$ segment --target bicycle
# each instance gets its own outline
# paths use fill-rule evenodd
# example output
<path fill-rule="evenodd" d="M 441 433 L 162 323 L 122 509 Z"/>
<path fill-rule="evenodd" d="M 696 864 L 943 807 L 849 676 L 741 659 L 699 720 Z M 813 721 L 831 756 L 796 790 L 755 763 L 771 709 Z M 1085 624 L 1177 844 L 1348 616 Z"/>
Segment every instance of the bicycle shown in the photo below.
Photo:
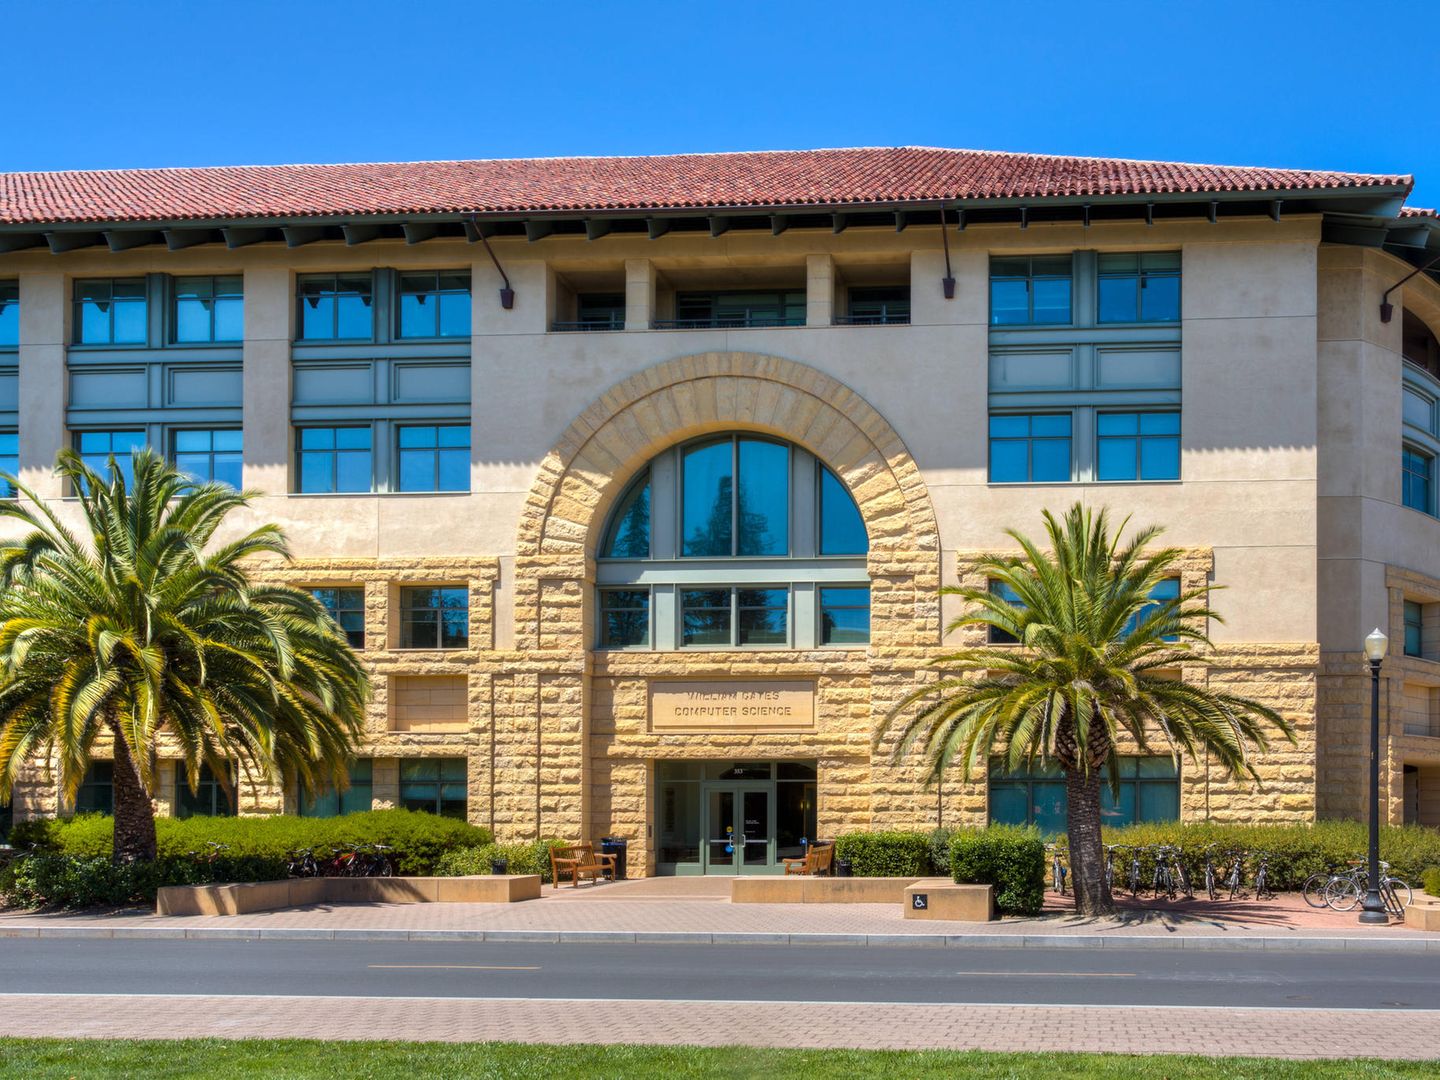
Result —
<path fill-rule="evenodd" d="M 1163 894 L 1167 900 L 1176 900 L 1182 891 L 1189 896 L 1194 897 L 1179 856 L 1179 849 L 1166 845 L 1158 845 L 1155 850 L 1155 865 L 1152 884 L 1152 891 L 1157 899 Z"/>
<path fill-rule="evenodd" d="M 1308 905 L 1314 908 L 1322 909 L 1328 906 L 1325 896 L 1326 890 L 1330 883 L 1345 876 L 1345 872 L 1338 867 L 1332 866 L 1325 871 L 1313 873 L 1302 884 L 1302 897 Z"/>
<path fill-rule="evenodd" d="M 1241 899 L 1248 899 L 1248 893 L 1245 888 L 1243 871 L 1246 854 L 1242 851 L 1237 851 L 1230 853 L 1234 860 L 1230 867 L 1225 880 L 1225 885 L 1229 893 L 1228 899 L 1232 900 Z"/>
<path fill-rule="evenodd" d="M 307 848 L 290 852 L 288 857 L 287 872 L 290 877 L 299 878 L 320 877 L 321 873 L 320 867 L 315 858 L 312 850 Z"/>
<path fill-rule="evenodd" d="M 1105 852 L 1105 864 L 1104 871 L 1106 888 L 1113 892 L 1115 872 L 1115 854 L 1117 850 L 1124 850 L 1124 845 L 1109 844 L 1104 846 Z"/>
<path fill-rule="evenodd" d="M 1350 911 L 1360 904 L 1368 891 L 1368 866 L 1361 862 L 1353 866 L 1348 873 L 1339 875 L 1327 885 L 1325 895 L 1328 906 L 1338 911 Z M 1382 860 L 1379 865 L 1380 873 L 1380 896 L 1388 915 L 1403 921 L 1406 910 L 1413 900 L 1413 893 L 1407 882 L 1389 875 L 1390 864 Z"/>
<path fill-rule="evenodd" d="M 1056 843 L 1046 844 L 1047 851 L 1051 854 L 1052 862 L 1052 888 L 1061 895 L 1066 895 L 1067 885 L 1068 867 L 1064 864 L 1065 850 L 1062 844 Z"/>
<path fill-rule="evenodd" d="M 1141 848 L 1135 846 L 1130 848 L 1131 853 L 1129 875 L 1129 886 L 1132 899 L 1138 898 L 1142 886 L 1141 867 Z"/>
<path fill-rule="evenodd" d="M 1265 852 L 1259 852 L 1256 857 L 1258 861 L 1255 884 L 1254 899 L 1258 901 L 1263 900 L 1272 900 L 1276 898 L 1274 891 L 1269 887 L 1268 878 L 1268 864 L 1269 854 Z"/>
<path fill-rule="evenodd" d="M 1208 898 L 1212 902 L 1219 900 L 1218 877 L 1219 879 L 1218 868 L 1215 862 L 1215 849 L 1217 845 L 1212 842 L 1204 848 L 1205 862 L 1204 872 L 1205 876 L 1205 886 Z"/>

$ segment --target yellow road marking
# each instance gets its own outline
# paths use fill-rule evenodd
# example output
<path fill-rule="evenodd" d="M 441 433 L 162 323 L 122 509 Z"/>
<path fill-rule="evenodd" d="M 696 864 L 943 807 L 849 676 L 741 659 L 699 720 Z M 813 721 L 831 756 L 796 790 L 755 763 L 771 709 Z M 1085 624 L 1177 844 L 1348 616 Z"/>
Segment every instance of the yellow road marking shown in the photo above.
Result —
<path fill-rule="evenodd" d="M 413 969 L 436 970 L 476 970 L 499 971 L 535 971 L 542 970 L 540 966 L 467 965 L 461 964 L 371 964 L 366 967 L 373 969 Z"/>

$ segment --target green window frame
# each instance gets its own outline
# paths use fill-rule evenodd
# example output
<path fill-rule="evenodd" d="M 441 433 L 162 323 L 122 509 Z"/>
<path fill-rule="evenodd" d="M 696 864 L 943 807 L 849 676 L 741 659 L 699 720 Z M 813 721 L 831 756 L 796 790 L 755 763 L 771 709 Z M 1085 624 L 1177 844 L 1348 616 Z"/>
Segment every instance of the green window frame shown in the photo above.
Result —
<path fill-rule="evenodd" d="M 721 648 L 788 647 L 790 640 L 790 590 L 788 586 L 772 587 L 734 587 L 688 588 L 680 590 L 681 631 L 679 644 L 681 648 Z"/>
<path fill-rule="evenodd" d="M 468 816 L 468 764 L 465 758 L 416 758 L 400 760 L 399 802 L 403 808 L 431 813 L 438 816 L 466 820 Z"/>
<path fill-rule="evenodd" d="M 238 491 L 243 486 L 243 430 L 239 428 L 216 428 L 212 429 L 179 429 L 171 432 L 171 460 L 176 467 L 198 483 L 220 482 Z"/>
<path fill-rule="evenodd" d="M 401 606 L 400 647 L 407 649 L 433 649 L 450 650 L 467 648 L 469 643 L 469 617 L 468 588 L 464 586 L 412 586 L 400 590 Z"/>
<path fill-rule="evenodd" d="M 807 302 L 805 289 L 797 290 L 738 290 L 677 293 L 675 297 L 676 319 L 655 322 L 657 328 L 684 329 L 705 329 L 804 326 L 806 319 Z"/>
<path fill-rule="evenodd" d="M 989 821 L 993 824 L 1034 825 L 1047 835 L 1066 832 L 1068 800 L 1063 773 L 1058 765 L 1037 763 L 1011 771 L 1001 758 L 993 758 L 990 765 L 988 789 Z M 1172 758 L 1160 756 L 1125 756 L 1118 758 L 1119 794 L 1113 794 L 1107 778 L 1101 777 L 1101 822 L 1107 826 L 1178 820 L 1180 809 L 1180 775 Z"/>
<path fill-rule="evenodd" d="M 465 492 L 470 490 L 470 459 L 471 429 L 469 422 L 456 424 L 409 424 L 398 426 L 396 433 L 396 488 L 403 492 Z"/>
<path fill-rule="evenodd" d="M 397 339 L 431 339 L 468 338 L 471 334 L 471 279 L 468 271 L 441 270 L 437 271 L 403 271 L 398 274 L 398 300 L 395 319 Z"/>
<path fill-rule="evenodd" d="M 614 294 L 579 294 L 576 298 L 577 327 L 581 329 L 604 331 L 625 329 L 626 299 L 623 293 Z"/>
<path fill-rule="evenodd" d="M 1434 516 L 1436 512 L 1434 488 L 1435 459 L 1433 455 L 1408 445 L 1402 448 L 1402 500 L 1406 507 Z"/>
<path fill-rule="evenodd" d="M 76 280 L 73 289 L 72 343 L 78 345 L 145 345 L 148 339 L 146 282 L 144 278 L 94 278 Z"/>
<path fill-rule="evenodd" d="M 375 337 L 375 285 L 373 272 L 300 275 L 297 280 L 296 338 L 301 341 L 373 341 Z"/>
<path fill-rule="evenodd" d="M 352 494 L 373 492 L 375 487 L 374 474 L 373 433 L 370 426 L 298 426 L 295 434 L 296 456 L 295 491 L 300 494 Z"/>
<path fill-rule="evenodd" d="M 310 592 L 325 609 L 353 649 L 361 650 L 365 649 L 365 598 L 363 586 L 325 586 L 310 588 Z"/>
<path fill-rule="evenodd" d="M 599 593 L 599 621 L 597 647 L 605 649 L 649 648 L 651 640 L 651 592 L 645 588 L 600 588 Z"/>
<path fill-rule="evenodd" d="M 176 276 L 172 281 L 170 341 L 179 344 L 243 341 L 243 275 L 238 275 Z"/>
<path fill-rule="evenodd" d="M 1097 265 L 1097 322 L 1101 324 L 1167 323 L 1180 322 L 1181 286 L 1181 254 L 1176 252 L 1099 253 Z"/>
<path fill-rule="evenodd" d="M 852 585 L 832 586 L 818 586 L 819 599 L 818 608 L 821 622 L 820 641 L 821 645 L 850 646 L 869 644 L 870 638 L 871 591 L 869 586 Z"/>
<path fill-rule="evenodd" d="M 74 808 L 75 814 L 90 813 L 100 814 L 108 816 L 113 815 L 114 805 L 113 761 L 92 761 L 87 769 L 77 793 Z"/>
<path fill-rule="evenodd" d="M 1420 657 L 1424 656 L 1424 640 L 1423 627 L 1424 605 L 1419 602 L 1406 600 L 1403 604 L 1404 644 L 1404 654 L 1408 656 Z"/>
<path fill-rule="evenodd" d="M 1072 254 L 1042 256 L 992 256 L 990 262 L 990 322 L 991 326 L 1068 325 L 1074 322 L 1074 262 Z"/>
<path fill-rule="evenodd" d="M 19 345 L 20 303 L 19 284 L 17 280 L 0 281 L 0 349 L 17 349 Z"/>
<path fill-rule="evenodd" d="M 1008 583 L 993 579 L 988 582 L 988 591 L 993 594 L 1001 596 L 1010 606 L 1020 608 L 1025 606 L 1013 589 Z M 995 626 L 987 626 L 987 640 L 990 645 L 1013 645 L 1019 643 L 1019 639 L 1008 632 Z"/>
<path fill-rule="evenodd" d="M 1073 418 L 1070 413 L 995 413 L 989 416 L 989 483 L 1067 483 L 1074 479 Z"/>
<path fill-rule="evenodd" d="M 1150 481 L 1171 481 L 1180 479 L 1181 415 L 1179 411 L 1119 412 L 1101 411 L 1096 414 L 1096 480 L 1103 482 Z"/>
<path fill-rule="evenodd" d="M 0 431 L 0 473 L 19 478 L 19 457 L 18 430 Z M 0 479 L 0 498 L 11 499 L 16 497 L 16 490 L 10 482 Z"/>
<path fill-rule="evenodd" d="M 302 785 L 297 794 L 297 812 L 300 817 L 330 818 L 371 810 L 373 803 L 373 758 L 356 758 L 348 769 L 350 784 L 343 793 L 329 787 L 317 794 L 307 794 Z"/>
<path fill-rule="evenodd" d="M 848 290 L 846 317 L 842 321 L 851 325 L 908 325 L 911 318 L 911 291 L 909 285 L 889 286 L 852 287 Z"/>
<path fill-rule="evenodd" d="M 116 430 L 81 430 L 73 433 L 73 445 L 84 463 L 103 477 L 107 473 L 109 460 L 113 457 L 127 487 L 133 485 L 133 452 L 146 446 L 146 434 L 144 430 L 120 429 Z"/>
<path fill-rule="evenodd" d="M 207 764 L 201 765 L 196 792 L 192 792 L 188 784 L 183 762 L 177 762 L 175 772 L 175 790 L 174 817 L 182 819 L 198 816 L 236 816 L 235 806 L 218 779 Z"/>

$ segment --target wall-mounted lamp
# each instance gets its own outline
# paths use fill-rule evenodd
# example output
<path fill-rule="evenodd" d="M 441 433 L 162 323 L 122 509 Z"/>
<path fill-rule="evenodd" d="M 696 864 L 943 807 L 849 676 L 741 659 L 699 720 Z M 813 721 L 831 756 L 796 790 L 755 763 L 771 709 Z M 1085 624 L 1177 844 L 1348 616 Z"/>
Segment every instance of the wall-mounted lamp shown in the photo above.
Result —
<path fill-rule="evenodd" d="M 945 276 L 942 280 L 942 285 L 944 298 L 948 300 L 954 300 L 956 283 L 953 276 L 948 245 L 948 233 L 946 223 L 945 207 L 942 203 L 939 209 L 942 238 L 946 268 Z"/>
<path fill-rule="evenodd" d="M 473 238 L 478 238 L 485 248 L 502 279 L 503 285 L 499 291 L 499 295 L 502 308 L 506 310 L 513 310 L 515 294 L 507 275 L 489 244 L 488 239 L 479 225 L 476 217 L 472 215 L 468 221 L 469 231 Z"/>

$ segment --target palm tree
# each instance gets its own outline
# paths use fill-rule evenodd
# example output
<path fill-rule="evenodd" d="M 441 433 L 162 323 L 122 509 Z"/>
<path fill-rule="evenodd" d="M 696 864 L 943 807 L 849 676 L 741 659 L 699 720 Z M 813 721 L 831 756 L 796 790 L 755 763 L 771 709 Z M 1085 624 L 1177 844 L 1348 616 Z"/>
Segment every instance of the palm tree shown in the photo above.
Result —
<path fill-rule="evenodd" d="M 1118 782 L 1117 742 L 1125 735 L 1144 753 L 1158 736 L 1176 759 L 1208 752 L 1232 775 L 1245 774 L 1259 781 L 1247 751 L 1267 746 L 1264 721 L 1294 741 L 1292 726 L 1274 710 L 1246 698 L 1181 681 L 1172 674 L 1179 666 L 1211 664 L 1206 624 L 1219 616 L 1207 607 L 1206 589 L 1181 590 L 1170 600 L 1151 596 L 1165 580 L 1176 578 L 1180 549 L 1146 550 L 1163 530 L 1153 526 L 1137 531 L 1122 547 L 1127 518 L 1112 538 L 1106 510 L 1093 513 L 1076 503 L 1061 520 L 1043 513 L 1052 551 L 1044 552 L 1018 531 L 1006 530 L 1023 550 L 1022 556 L 991 555 L 979 560 L 978 571 L 1014 594 L 1008 599 L 999 588 L 945 587 L 941 593 L 959 596 L 973 606 L 947 629 L 981 625 L 1010 635 L 1020 646 L 967 648 L 933 660 L 940 679 L 908 695 L 879 725 L 875 745 L 897 724 L 896 761 L 919 743 L 927 758 L 931 783 L 957 763 L 968 777 L 1002 752 L 1012 769 L 1039 762 L 1055 762 L 1064 772 L 1068 799 L 1067 828 L 1077 911 L 1084 915 L 1113 914 L 1114 905 L 1103 871 L 1101 777 Z"/>
<path fill-rule="evenodd" d="M 0 515 L 29 527 L 28 536 L 0 542 L 0 800 L 7 799 L 24 764 L 35 759 L 53 761 L 68 802 L 73 800 L 96 750 L 107 745 L 113 755 L 115 860 L 152 860 L 157 850 L 153 808 L 160 748 L 180 754 L 192 792 L 204 764 L 226 785 L 234 764 L 269 783 L 292 773 L 308 791 L 347 783 L 346 769 L 361 733 L 369 686 L 365 671 L 322 606 L 303 590 L 251 582 L 248 563 L 258 557 L 290 557 L 286 538 L 272 523 L 210 548 L 228 513 L 247 504 L 249 496 L 220 483 L 196 483 L 149 450 L 134 453 L 130 485 L 113 457 L 102 476 L 67 449 L 57 458 L 57 472 L 76 492 L 86 535 L 77 535 L 34 493 L 8 476 L 26 501 L 0 501 Z"/>

